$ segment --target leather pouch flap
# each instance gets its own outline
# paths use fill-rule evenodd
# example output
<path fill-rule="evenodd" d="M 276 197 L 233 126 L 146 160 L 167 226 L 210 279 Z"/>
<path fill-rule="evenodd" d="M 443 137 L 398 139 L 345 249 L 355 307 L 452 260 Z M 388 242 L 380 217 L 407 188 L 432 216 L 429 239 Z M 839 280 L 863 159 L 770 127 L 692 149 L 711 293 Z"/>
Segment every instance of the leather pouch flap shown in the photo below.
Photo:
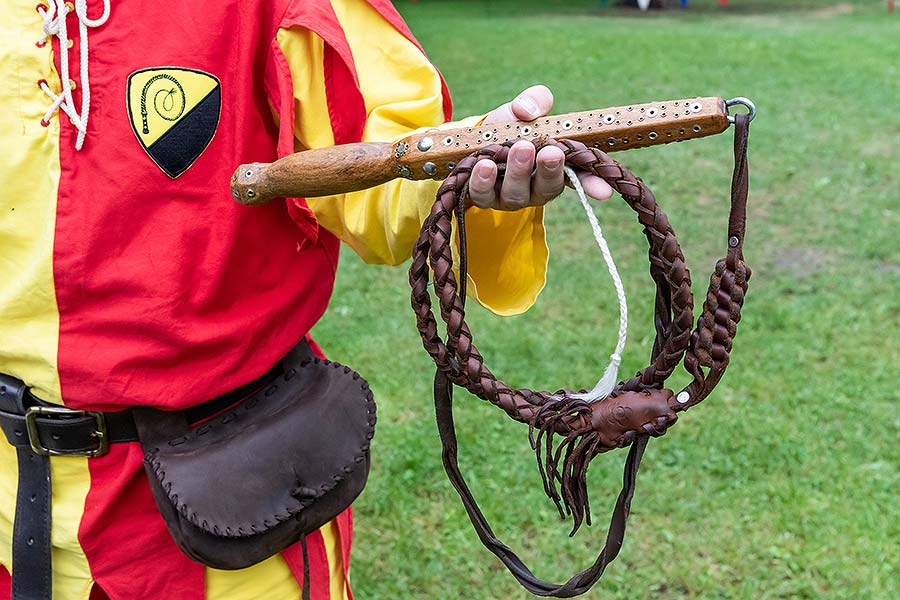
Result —
<path fill-rule="evenodd" d="M 205 532 L 224 537 L 245 537 L 265 532 L 298 514 L 304 508 L 339 485 L 346 475 L 367 459 L 368 448 L 374 433 L 375 407 L 372 394 L 365 380 L 348 367 L 322 359 L 311 359 L 288 371 L 267 387 L 231 409 L 188 430 L 183 423 L 182 435 L 172 438 L 173 424 L 164 418 L 154 421 L 161 426 L 140 431 L 149 473 L 157 478 L 159 486 L 182 517 Z"/>

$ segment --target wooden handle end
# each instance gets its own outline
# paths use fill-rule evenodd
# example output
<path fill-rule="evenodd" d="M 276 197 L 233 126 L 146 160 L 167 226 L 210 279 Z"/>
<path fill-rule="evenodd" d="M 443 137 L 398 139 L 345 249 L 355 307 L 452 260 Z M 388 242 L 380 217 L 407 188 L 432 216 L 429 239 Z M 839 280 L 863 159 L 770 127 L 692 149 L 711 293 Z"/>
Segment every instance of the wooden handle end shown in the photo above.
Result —
<path fill-rule="evenodd" d="M 266 188 L 266 170 L 269 165 L 265 163 L 251 163 L 240 165 L 232 175 L 230 187 L 233 198 L 239 203 L 250 206 L 262 204 L 273 198 Z"/>

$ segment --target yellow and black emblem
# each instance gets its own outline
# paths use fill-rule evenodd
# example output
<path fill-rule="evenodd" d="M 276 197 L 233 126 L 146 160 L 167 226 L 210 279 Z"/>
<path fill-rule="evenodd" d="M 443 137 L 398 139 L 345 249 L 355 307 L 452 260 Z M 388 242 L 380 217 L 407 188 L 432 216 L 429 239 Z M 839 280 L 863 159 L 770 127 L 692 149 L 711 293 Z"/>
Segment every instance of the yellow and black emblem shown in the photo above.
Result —
<path fill-rule="evenodd" d="M 217 128 L 221 107 L 221 92 L 219 80 L 211 74 L 191 69 L 175 67 L 161 67 L 138 70 L 129 75 L 127 89 L 127 106 L 131 124 L 137 138 L 152 160 L 171 178 L 176 178 L 189 168 L 211 142 Z"/>

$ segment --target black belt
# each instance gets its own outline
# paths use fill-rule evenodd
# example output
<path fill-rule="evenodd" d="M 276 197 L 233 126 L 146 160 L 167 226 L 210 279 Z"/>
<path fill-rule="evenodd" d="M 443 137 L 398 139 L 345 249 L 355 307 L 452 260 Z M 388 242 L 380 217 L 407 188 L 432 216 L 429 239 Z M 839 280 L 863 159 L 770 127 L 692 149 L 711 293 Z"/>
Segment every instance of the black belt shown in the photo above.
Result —
<path fill-rule="evenodd" d="M 131 409 L 114 412 L 75 410 L 47 403 L 34 396 L 24 382 L 11 376 L 0 373 L 0 427 L 11 445 L 17 449 L 18 473 L 16 508 L 13 536 L 12 600 L 51 600 L 51 489 L 49 456 L 101 456 L 107 453 L 111 443 L 139 441 Z M 239 388 L 216 398 L 185 410 L 188 422 L 195 423 L 206 419 L 233 405 L 271 382 L 283 372 L 281 360 L 266 374 Z M 311 352 L 304 339 L 292 352 Z"/>

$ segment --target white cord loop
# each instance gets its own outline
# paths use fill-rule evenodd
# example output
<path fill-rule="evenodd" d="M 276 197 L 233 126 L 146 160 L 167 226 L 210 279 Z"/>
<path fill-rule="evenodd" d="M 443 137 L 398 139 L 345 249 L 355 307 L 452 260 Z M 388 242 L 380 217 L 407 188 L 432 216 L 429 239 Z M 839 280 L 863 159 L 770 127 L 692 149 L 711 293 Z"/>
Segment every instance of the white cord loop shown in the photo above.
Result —
<path fill-rule="evenodd" d="M 75 0 L 74 11 L 79 21 L 80 81 L 82 88 L 81 111 L 77 110 L 72 96 L 73 86 L 69 75 L 68 36 L 66 17 L 73 10 L 62 0 L 49 0 L 49 7 L 38 5 L 37 10 L 43 21 L 42 27 L 44 34 L 38 42 L 39 47 L 44 45 L 51 36 L 58 36 L 60 44 L 60 68 L 61 92 L 57 95 L 49 87 L 45 80 L 41 80 L 37 83 L 52 101 L 41 122 L 45 126 L 49 125 L 49 120 L 57 110 L 61 110 L 67 114 L 78 132 L 75 146 L 77 151 L 82 148 L 87 129 L 90 105 L 88 28 L 100 27 L 108 20 L 110 13 L 110 0 L 104 0 L 104 12 L 96 19 L 89 18 L 87 14 L 87 0 Z"/>
<path fill-rule="evenodd" d="M 621 354 L 625 347 L 627 332 L 627 303 L 623 285 L 594 211 L 590 205 L 580 181 L 574 170 L 566 165 L 565 172 L 577 193 L 591 225 L 595 239 L 600 249 L 615 287 L 619 306 L 619 321 L 618 340 L 614 351 L 610 357 L 610 361 L 602 376 L 593 389 L 585 393 L 572 395 L 572 397 L 588 402 L 600 400 L 608 396 L 615 386 L 618 379 L 618 369 L 621 362 Z"/>

